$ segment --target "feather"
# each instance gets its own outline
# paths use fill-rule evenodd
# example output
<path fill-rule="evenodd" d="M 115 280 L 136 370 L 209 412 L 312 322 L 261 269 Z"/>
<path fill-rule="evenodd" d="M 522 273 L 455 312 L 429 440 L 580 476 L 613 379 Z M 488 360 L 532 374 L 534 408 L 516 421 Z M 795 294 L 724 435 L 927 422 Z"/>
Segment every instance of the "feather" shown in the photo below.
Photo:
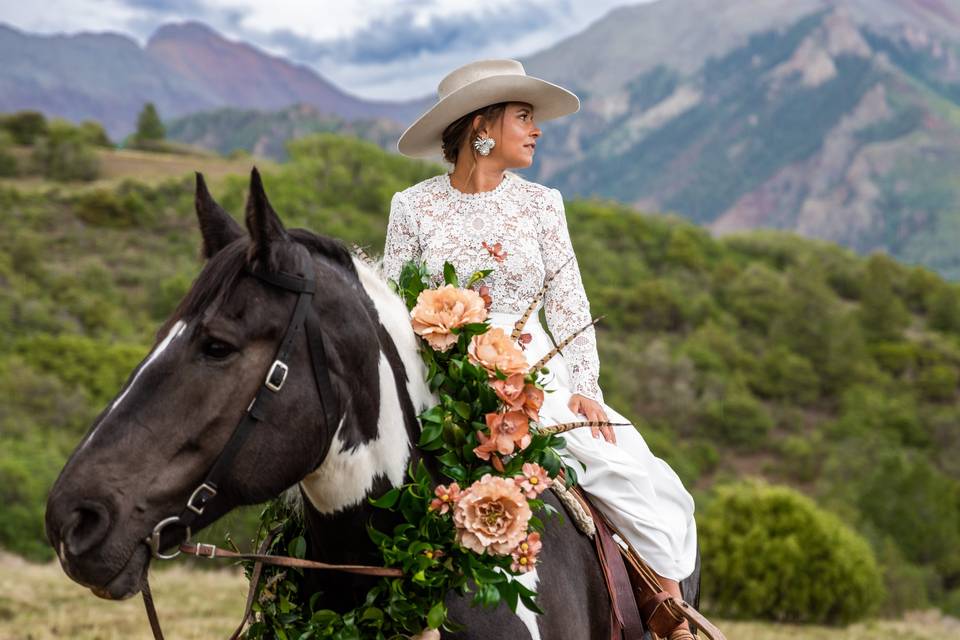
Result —
<path fill-rule="evenodd" d="M 622 426 L 633 426 L 629 423 L 616 423 L 608 421 L 581 421 L 565 423 L 536 428 L 537 435 L 551 435 L 563 433 L 579 428 L 591 427 Z"/>
<path fill-rule="evenodd" d="M 533 299 L 524 313 L 516 322 L 511 337 L 515 342 L 519 337 L 529 318 L 537 307 L 544 297 L 549 285 L 560 272 L 565 267 L 572 261 L 574 256 L 572 254 L 555 272 L 546 278 L 543 285 Z"/>
<path fill-rule="evenodd" d="M 528 370 L 529 373 L 533 373 L 543 367 L 550 359 L 573 341 L 578 336 L 590 327 L 602 320 L 604 316 L 599 316 L 564 340 L 560 343 L 546 355 L 542 358 Z"/>

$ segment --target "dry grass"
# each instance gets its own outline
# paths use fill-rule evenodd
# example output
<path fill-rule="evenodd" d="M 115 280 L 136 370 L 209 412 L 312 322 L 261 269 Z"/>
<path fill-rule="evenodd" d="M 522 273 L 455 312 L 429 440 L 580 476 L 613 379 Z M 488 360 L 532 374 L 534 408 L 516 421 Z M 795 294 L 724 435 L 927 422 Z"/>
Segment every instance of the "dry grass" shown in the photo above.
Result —
<path fill-rule="evenodd" d="M 142 182 L 155 183 L 163 180 L 193 174 L 194 170 L 202 172 L 210 183 L 216 184 L 227 175 L 246 175 L 255 163 L 261 169 L 275 167 L 274 161 L 257 158 L 228 159 L 212 154 L 176 154 L 148 152 L 129 149 L 97 149 L 97 154 L 101 164 L 101 178 L 89 183 L 58 183 L 34 176 L 22 176 L 14 178 L 0 178 L 0 186 L 5 185 L 33 191 L 45 191 L 51 188 L 66 189 L 83 189 L 114 186 L 125 179 L 135 179 Z M 20 147 L 12 150 L 22 168 L 29 162 L 30 148 Z"/>
<path fill-rule="evenodd" d="M 0 640 L 43 640 L 66 638 L 77 640 L 148 640 L 152 638 L 140 597 L 120 602 L 103 601 L 69 580 L 56 564 L 38 565 L 27 563 L 13 556 L 0 554 Z M 180 640 L 208 640 L 228 637 L 240 619 L 246 592 L 246 580 L 236 571 L 201 571 L 189 569 L 185 562 L 175 561 L 172 567 L 154 573 L 151 580 L 154 595 L 166 636 Z M 941 640 L 945 638 L 960 638 L 960 620 L 944 617 L 934 612 L 921 612 L 897 621 L 872 621 L 843 628 L 772 624 L 768 623 L 717 621 L 729 640 L 777 640 L 788 637 L 794 640 L 872 640 L 876 638 L 896 638 L 900 640 Z"/>
<path fill-rule="evenodd" d="M 102 600 L 68 579 L 56 564 L 34 565 L 4 554 L 0 559 L 0 640 L 48 640 L 66 638 L 77 640 L 118 640 L 153 639 L 140 596 L 120 602 Z M 240 620 L 246 593 L 246 581 L 239 572 L 191 570 L 181 561 L 170 568 L 155 572 L 151 580 L 152 589 L 166 637 L 180 639 L 215 639 L 228 637 Z"/>

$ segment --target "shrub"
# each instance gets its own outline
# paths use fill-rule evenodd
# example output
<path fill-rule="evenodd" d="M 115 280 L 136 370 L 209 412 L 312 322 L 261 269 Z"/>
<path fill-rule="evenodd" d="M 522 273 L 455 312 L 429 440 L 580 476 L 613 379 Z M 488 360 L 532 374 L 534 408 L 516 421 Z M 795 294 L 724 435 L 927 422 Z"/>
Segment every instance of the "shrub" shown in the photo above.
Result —
<path fill-rule="evenodd" d="M 835 516 L 819 508 L 808 498 L 789 488 L 751 482 L 720 486 L 698 522 L 703 557 L 704 595 L 711 609 L 724 616 L 815 623 L 846 623 L 871 614 L 882 602 L 884 595 L 880 572 L 869 544 Z"/>
<path fill-rule="evenodd" d="M 144 356 L 147 350 L 138 345 L 120 344 L 110 344 L 80 335 L 53 336 L 40 334 L 19 340 L 15 345 L 16 351 L 33 367 L 40 371 L 51 373 L 69 385 L 76 386 L 86 390 L 95 404 L 102 406 L 119 391 L 122 385 L 136 365 Z"/>
<path fill-rule="evenodd" d="M 100 163 L 92 145 L 77 128 L 63 121 L 55 121 L 50 124 L 48 133 L 36 143 L 32 157 L 35 169 L 43 176 L 54 180 L 67 181 L 88 181 L 96 179 L 100 172 Z"/>
<path fill-rule="evenodd" d="M 33 145 L 36 141 L 47 133 L 48 124 L 43 114 L 35 111 L 21 111 L 4 117 L 0 124 L 12 137 L 15 144 L 28 146 Z"/>
<path fill-rule="evenodd" d="M 722 397 L 707 403 L 702 414 L 703 429 L 704 433 L 711 436 L 715 435 L 728 444 L 745 448 L 752 448 L 762 444 L 775 423 L 766 408 L 751 395 L 747 390 L 734 387 Z"/>
<path fill-rule="evenodd" d="M 923 370 L 920 374 L 917 381 L 917 387 L 922 396 L 929 400 L 934 401 L 948 402 L 955 398 L 958 384 L 958 373 L 956 368 L 948 365 L 935 365 Z"/>
<path fill-rule="evenodd" d="M 866 521 L 896 542 L 908 561 L 923 565 L 933 565 L 944 571 L 955 570 L 960 560 L 960 483 L 946 476 L 927 461 L 911 452 L 900 450 L 884 450 L 879 453 L 865 478 L 860 479 L 858 504 Z"/>
<path fill-rule="evenodd" d="M 751 388 L 759 395 L 766 398 L 786 400 L 800 404 L 810 403 L 818 399 L 820 380 L 808 359 L 792 352 L 784 346 L 778 346 L 768 351 L 760 361 L 758 371 L 750 380 Z"/>
<path fill-rule="evenodd" d="M 735 279 L 727 286 L 722 295 L 725 305 L 739 320 L 743 326 L 765 334 L 774 318 L 780 313 L 785 301 L 786 291 L 782 275 L 760 262 L 751 264 Z"/>
<path fill-rule="evenodd" d="M 12 137 L 6 131 L 0 130 L 0 177 L 4 177 L 15 176 L 18 171 L 17 161 L 11 151 L 13 144 Z"/>

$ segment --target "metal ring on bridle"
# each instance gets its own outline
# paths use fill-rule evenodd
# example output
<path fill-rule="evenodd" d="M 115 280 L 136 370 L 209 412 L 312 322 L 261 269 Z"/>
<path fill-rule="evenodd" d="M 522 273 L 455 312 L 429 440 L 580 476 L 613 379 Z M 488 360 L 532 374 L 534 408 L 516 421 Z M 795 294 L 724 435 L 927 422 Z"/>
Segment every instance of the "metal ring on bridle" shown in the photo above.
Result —
<path fill-rule="evenodd" d="M 160 546 L 160 539 L 163 529 L 172 524 L 179 524 L 180 520 L 179 516 L 172 516 L 161 521 L 155 526 L 151 535 L 144 539 L 144 542 L 150 547 L 153 557 L 163 560 L 172 559 L 178 556 L 181 552 L 179 548 L 171 554 L 162 554 Z M 186 536 L 184 542 L 189 541 L 192 535 L 191 530 L 189 526 L 185 526 L 186 532 Z"/>

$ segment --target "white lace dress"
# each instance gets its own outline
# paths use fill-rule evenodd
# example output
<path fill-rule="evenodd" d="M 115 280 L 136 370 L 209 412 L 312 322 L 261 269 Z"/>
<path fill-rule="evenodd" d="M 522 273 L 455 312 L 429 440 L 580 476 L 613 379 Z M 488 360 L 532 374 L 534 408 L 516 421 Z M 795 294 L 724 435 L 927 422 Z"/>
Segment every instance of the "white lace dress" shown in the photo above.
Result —
<path fill-rule="evenodd" d="M 510 330 L 551 273 L 557 273 L 543 301 L 544 313 L 550 332 L 559 343 L 590 322 L 590 312 L 576 259 L 574 255 L 567 228 L 561 193 L 508 173 L 494 190 L 469 195 L 454 189 L 446 173 L 419 183 L 393 196 L 383 259 L 383 274 L 395 280 L 407 260 L 424 260 L 435 284 L 441 284 L 444 261 L 452 262 L 461 278 L 481 269 L 494 269 L 485 280 L 493 300 L 489 323 Z M 658 574 L 679 581 L 694 571 L 697 541 L 693 499 L 670 466 L 653 455 L 636 428 L 616 427 L 617 445 L 592 437 L 589 428 L 566 432 L 566 461 L 577 470 L 580 484 L 594 499 L 595 503 Z M 603 402 L 598 382 L 599 362 L 594 331 L 591 326 L 550 362 L 546 397 L 540 415 L 544 425 L 585 419 L 567 407 L 572 392 Z M 545 355 L 554 345 L 534 314 L 524 330 L 533 336 L 525 351 L 531 364 Z M 610 421 L 629 422 L 623 415 L 603 403 Z"/>

